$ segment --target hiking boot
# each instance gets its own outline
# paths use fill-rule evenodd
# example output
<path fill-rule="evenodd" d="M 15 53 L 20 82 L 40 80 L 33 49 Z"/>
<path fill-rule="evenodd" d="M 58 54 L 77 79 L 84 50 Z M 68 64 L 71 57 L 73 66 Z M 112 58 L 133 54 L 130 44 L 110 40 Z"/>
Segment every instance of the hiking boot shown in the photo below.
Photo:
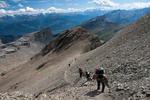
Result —
<path fill-rule="evenodd" d="M 100 91 L 103 93 L 104 93 L 104 91 Z"/>

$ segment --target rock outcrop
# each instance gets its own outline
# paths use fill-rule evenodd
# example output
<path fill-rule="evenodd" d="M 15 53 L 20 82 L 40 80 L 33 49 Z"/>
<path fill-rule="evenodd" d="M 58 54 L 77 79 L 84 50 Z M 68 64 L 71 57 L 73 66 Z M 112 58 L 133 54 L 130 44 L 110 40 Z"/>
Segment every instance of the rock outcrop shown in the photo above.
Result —
<path fill-rule="evenodd" d="M 86 52 L 90 51 L 98 47 L 103 44 L 103 42 L 99 40 L 98 36 L 96 35 L 92 35 L 88 33 L 87 32 L 86 30 L 80 27 L 75 27 L 77 28 L 70 29 L 65 31 L 53 40 L 52 39 L 51 43 L 44 48 L 41 53 L 44 55 L 45 55 L 51 51 L 56 52 L 62 51 L 66 49 L 67 48 L 68 48 L 78 41 L 81 41 L 86 40 L 90 41 L 89 47 L 86 48 L 85 51 Z"/>
<path fill-rule="evenodd" d="M 51 32 L 49 28 L 46 28 L 40 31 L 35 32 L 28 34 L 13 42 L 5 44 L 0 45 L 0 59 L 1 57 L 0 62 L 0 72 L 6 72 L 10 70 L 19 66 L 19 65 L 24 63 L 28 61 L 30 58 L 31 57 L 40 52 L 40 50 L 46 46 L 50 41 L 53 37 Z"/>

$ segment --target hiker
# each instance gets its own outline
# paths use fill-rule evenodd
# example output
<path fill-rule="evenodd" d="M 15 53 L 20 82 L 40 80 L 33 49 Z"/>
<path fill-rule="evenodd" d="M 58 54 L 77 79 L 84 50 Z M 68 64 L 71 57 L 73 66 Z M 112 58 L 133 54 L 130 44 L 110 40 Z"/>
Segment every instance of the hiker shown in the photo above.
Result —
<path fill-rule="evenodd" d="M 86 71 L 85 73 L 87 80 L 87 81 L 91 80 L 90 73 L 91 72 Z"/>
<path fill-rule="evenodd" d="M 82 68 L 79 68 L 80 79 L 81 77 L 82 79 L 83 73 L 83 72 Z"/>
<path fill-rule="evenodd" d="M 83 71 L 83 76 L 85 76 L 87 80 L 83 83 L 80 85 L 82 86 L 87 82 L 91 80 L 92 80 L 90 74 L 91 73 L 87 71 L 84 73 Z"/>
<path fill-rule="evenodd" d="M 105 86 L 105 80 L 107 80 L 107 79 L 104 74 L 105 74 L 105 72 L 103 68 L 99 67 L 100 68 L 96 68 L 95 74 L 93 75 L 93 79 L 96 79 L 97 81 L 97 90 L 101 89 L 100 88 L 100 83 L 102 83 L 102 91 L 100 92 L 104 92 Z"/>

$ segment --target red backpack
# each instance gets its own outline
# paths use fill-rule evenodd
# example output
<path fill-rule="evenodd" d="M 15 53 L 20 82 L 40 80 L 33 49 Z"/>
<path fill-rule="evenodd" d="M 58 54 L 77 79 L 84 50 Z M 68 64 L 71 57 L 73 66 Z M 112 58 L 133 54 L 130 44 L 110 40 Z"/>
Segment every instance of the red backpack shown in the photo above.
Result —
<path fill-rule="evenodd" d="M 82 68 L 79 68 L 79 73 L 82 73 L 83 72 Z"/>

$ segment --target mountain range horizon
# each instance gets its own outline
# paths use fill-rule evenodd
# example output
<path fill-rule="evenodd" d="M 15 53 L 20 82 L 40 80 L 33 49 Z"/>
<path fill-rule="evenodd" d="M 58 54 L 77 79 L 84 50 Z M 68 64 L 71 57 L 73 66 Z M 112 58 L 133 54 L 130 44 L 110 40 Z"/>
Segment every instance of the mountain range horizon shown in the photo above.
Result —
<path fill-rule="evenodd" d="M 79 25 L 81 25 L 87 22 L 91 19 L 91 20 L 97 16 L 102 16 L 100 19 L 103 17 L 107 19 L 108 21 L 108 19 L 114 23 L 118 24 L 122 24 L 121 27 L 115 27 L 115 25 L 110 27 L 109 31 L 110 32 L 110 30 L 115 31 L 113 33 L 118 30 L 123 26 L 131 23 L 135 21 L 149 12 L 150 12 L 150 8 L 143 8 L 145 9 L 129 10 L 115 10 L 111 11 L 99 10 L 88 11 L 79 13 L 68 13 L 64 14 L 60 13 L 41 15 L 31 16 L 33 15 L 17 15 L 13 17 L 9 16 L 1 17 L 0 20 L 0 25 L 1 23 L 0 30 L 0 37 L 4 43 L 6 43 L 14 41 L 23 35 L 29 33 L 40 30 L 46 27 L 50 27 L 53 34 L 58 34 L 70 28 L 75 27 Z M 100 34 L 99 29 L 97 29 L 96 28 L 94 29 L 91 30 L 95 30 L 95 32 L 88 29 L 89 31 L 87 31 L 95 34 Z M 113 36 L 109 35 L 110 36 L 108 39 L 103 36 L 101 36 L 102 39 L 107 40 Z M 89 23 L 89 27 L 91 27 L 90 25 Z M 87 28 L 83 26 L 85 29 Z M 119 16 L 122 15 L 124 16 Z M 105 33 L 104 31 L 103 33 Z M 8 29 L 10 30 L 7 30 Z M 101 32 L 102 34 L 102 31 Z"/>

